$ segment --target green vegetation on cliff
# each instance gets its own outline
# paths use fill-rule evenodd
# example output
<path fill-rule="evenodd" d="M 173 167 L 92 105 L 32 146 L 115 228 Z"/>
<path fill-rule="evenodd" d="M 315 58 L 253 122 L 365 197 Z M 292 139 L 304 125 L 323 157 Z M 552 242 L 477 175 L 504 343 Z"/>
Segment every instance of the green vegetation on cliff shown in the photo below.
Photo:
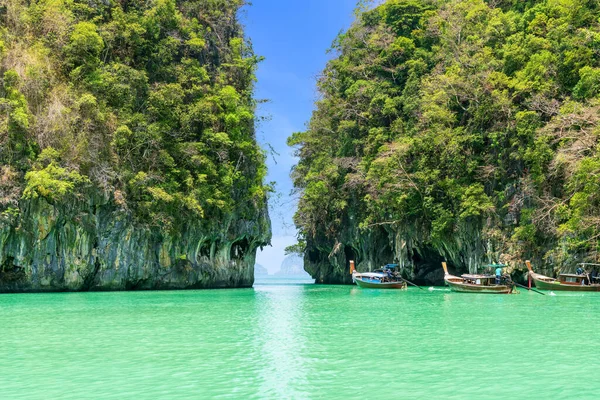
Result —
<path fill-rule="evenodd" d="M 264 204 L 266 187 L 262 183 L 265 175 L 264 157 L 254 138 L 254 102 L 252 95 L 255 68 L 258 61 L 237 23 L 236 14 L 243 1 L 208 0 L 198 1 L 117 1 L 41 0 L 31 1 L 7 0 L 0 9 L 0 74 L 3 78 L 0 93 L 0 137 L 3 190 L 0 207 L 16 207 L 19 199 L 41 196 L 52 202 L 75 195 L 89 184 L 110 195 L 125 208 L 131 209 L 140 222 L 163 227 L 192 218 L 217 219 L 234 211 L 251 219 Z"/>
<path fill-rule="evenodd" d="M 355 257 L 364 269 L 395 259 L 409 269 L 407 273 L 422 277 L 439 267 L 438 261 L 445 257 L 459 267 L 474 270 L 478 263 L 502 258 L 516 268 L 525 257 L 560 268 L 582 259 L 597 259 L 600 248 L 600 4 L 594 0 L 388 0 L 378 7 L 361 12 L 353 26 L 333 43 L 338 56 L 328 64 L 318 83 L 321 94 L 307 131 L 292 135 L 288 143 L 297 147 L 300 160 L 292 175 L 301 197 L 295 218 L 305 249 L 306 268 L 321 282 L 348 282 L 347 259 Z"/>
<path fill-rule="evenodd" d="M 215 254 L 222 251 L 221 263 L 225 267 L 230 257 L 248 257 L 250 271 L 256 247 L 269 242 L 270 230 L 266 207 L 267 186 L 263 182 L 266 172 L 264 154 L 255 141 L 253 85 L 258 61 L 236 17 L 245 0 L 84 0 L 7 0 L 0 3 L 0 237 L 0 284 L 20 278 L 20 284 L 72 290 L 103 284 L 93 282 L 99 269 L 119 269 L 124 257 L 129 259 L 127 268 L 139 269 L 147 263 L 168 267 L 176 264 L 198 276 L 178 286 L 194 285 L 201 275 L 201 265 L 215 264 Z M 138 254 L 105 254 L 131 238 L 133 226 L 145 230 Z M 126 282 L 131 273 L 124 272 L 119 288 L 138 285 L 139 281 Z M 144 285 L 150 289 L 160 274 L 155 269 Z M 73 270 L 75 286 L 63 285 L 69 270 Z M 244 273 L 243 284 L 251 283 L 251 273 Z M 48 226 L 39 233 L 37 223 Z M 38 283 L 46 274 L 47 283 Z M 71 258 L 63 253 L 74 251 Z"/>

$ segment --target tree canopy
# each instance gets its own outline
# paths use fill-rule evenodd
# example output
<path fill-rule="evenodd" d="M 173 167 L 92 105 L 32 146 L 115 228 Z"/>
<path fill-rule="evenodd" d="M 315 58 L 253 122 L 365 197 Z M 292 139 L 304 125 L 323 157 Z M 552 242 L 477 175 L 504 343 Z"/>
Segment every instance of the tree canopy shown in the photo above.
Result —
<path fill-rule="evenodd" d="M 245 0 L 154 0 L 150 1 L 128 0 L 89 1 L 75 0 L 6 0 L 0 6 L 0 176 L 0 213 L 15 213 L 20 199 L 42 197 L 51 202 L 67 200 L 91 189 L 103 193 L 125 210 L 129 210 L 139 223 L 168 228 L 194 218 L 218 225 L 221 217 L 235 214 L 241 218 L 253 219 L 263 209 L 269 187 L 263 183 L 266 172 L 263 153 L 255 141 L 253 85 L 259 57 L 255 55 L 237 20 L 237 13 Z"/>
<path fill-rule="evenodd" d="M 359 239 L 378 232 L 384 235 L 396 258 L 409 260 L 427 248 L 466 267 L 477 259 L 505 257 L 507 261 L 535 257 L 561 265 L 577 258 L 599 259 L 600 239 L 600 4 L 593 0 L 543 0 L 533 1 L 490 0 L 391 0 L 360 13 L 351 28 L 339 36 L 332 47 L 338 56 L 329 62 L 318 81 L 321 96 L 306 131 L 295 134 L 287 141 L 296 148 L 300 161 L 291 174 L 301 197 L 295 218 L 309 263 L 334 259 L 346 245 L 363 261 L 376 244 Z"/>

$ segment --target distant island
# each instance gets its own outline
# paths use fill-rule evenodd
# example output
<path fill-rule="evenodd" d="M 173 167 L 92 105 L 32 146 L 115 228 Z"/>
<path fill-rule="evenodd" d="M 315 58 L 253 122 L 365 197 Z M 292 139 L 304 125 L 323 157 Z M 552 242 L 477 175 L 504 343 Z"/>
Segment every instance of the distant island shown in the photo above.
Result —
<path fill-rule="evenodd" d="M 256 263 L 254 267 L 254 275 L 257 276 L 264 276 L 269 275 L 268 271 L 265 267 L 260 264 Z"/>
<path fill-rule="evenodd" d="M 277 276 L 305 276 L 310 279 L 310 275 L 304 270 L 304 263 L 303 258 L 299 256 L 294 254 L 295 255 L 289 255 L 282 261 L 281 266 L 279 271 L 274 274 Z"/>
<path fill-rule="evenodd" d="M 287 256 L 282 262 L 278 271 L 273 274 L 269 274 L 269 271 L 263 265 L 256 263 L 254 267 L 254 271 L 255 277 L 273 276 L 280 277 L 291 277 L 304 278 L 311 279 L 311 277 L 304 269 L 304 262 L 302 257 L 296 254 L 292 254 Z"/>

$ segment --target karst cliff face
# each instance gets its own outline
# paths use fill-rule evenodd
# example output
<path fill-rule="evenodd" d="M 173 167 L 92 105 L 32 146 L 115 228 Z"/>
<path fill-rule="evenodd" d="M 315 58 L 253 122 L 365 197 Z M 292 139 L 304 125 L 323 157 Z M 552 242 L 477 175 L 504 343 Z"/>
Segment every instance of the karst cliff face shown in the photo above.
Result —
<path fill-rule="evenodd" d="M 41 199 L 21 203 L 21 215 L 12 221 L 0 223 L 0 292 L 82 291 L 91 290 L 150 290 L 251 287 L 254 280 L 254 266 L 257 247 L 266 245 L 270 239 L 270 225 L 266 212 L 256 219 L 249 221 L 233 217 L 228 221 L 222 221 L 221 229 L 212 231 L 192 221 L 173 231 L 138 226 L 127 212 L 117 209 L 109 200 L 100 197 L 67 206 L 54 206 Z"/>
<path fill-rule="evenodd" d="M 244 0 L 178 0 L 75 2 L 6 2 L 0 10 L 0 292 L 219 288 L 252 286 L 256 250 L 270 243 L 271 231 L 266 201 L 270 188 L 263 183 L 266 174 L 265 155 L 255 140 L 253 87 L 258 61 L 236 18 Z"/>
<path fill-rule="evenodd" d="M 296 148 L 299 161 L 292 174 L 296 188 L 301 195 L 295 221 L 300 233 L 298 250 L 304 251 L 305 268 L 320 283 L 350 283 L 349 260 L 355 260 L 359 271 L 371 270 L 387 263 L 400 263 L 403 275 L 422 283 L 442 284 L 441 261 L 447 260 L 452 272 L 475 272 L 483 265 L 500 261 L 508 264 L 514 279 L 522 279 L 526 259 L 532 260 L 537 270 L 550 275 L 558 271 L 575 270 L 577 262 L 598 262 L 600 246 L 600 54 L 598 50 L 600 4 L 596 1 L 387 0 L 358 14 L 355 24 L 332 44 L 337 56 L 330 61 L 317 82 L 321 95 L 306 131 L 293 134 L 287 142 Z"/>

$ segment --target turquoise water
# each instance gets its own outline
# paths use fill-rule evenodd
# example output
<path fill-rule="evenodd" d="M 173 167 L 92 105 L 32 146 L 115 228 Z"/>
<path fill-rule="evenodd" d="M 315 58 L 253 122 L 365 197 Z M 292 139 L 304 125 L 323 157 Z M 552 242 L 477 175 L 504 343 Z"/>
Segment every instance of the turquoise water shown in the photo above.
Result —
<path fill-rule="evenodd" d="M 199 291 L 36 294 L 0 296 L 0 399 L 141 399 L 226 398 L 240 399 L 425 398 L 488 399 L 497 398 L 599 398 L 600 392 L 595 382 L 599 375 L 600 295 L 558 293 L 555 297 L 526 292 L 516 295 L 476 295 L 452 293 L 442 288 L 432 291 L 394 291 L 362 290 L 356 287 L 295 284 L 282 280 L 256 284 L 254 289 Z"/>

